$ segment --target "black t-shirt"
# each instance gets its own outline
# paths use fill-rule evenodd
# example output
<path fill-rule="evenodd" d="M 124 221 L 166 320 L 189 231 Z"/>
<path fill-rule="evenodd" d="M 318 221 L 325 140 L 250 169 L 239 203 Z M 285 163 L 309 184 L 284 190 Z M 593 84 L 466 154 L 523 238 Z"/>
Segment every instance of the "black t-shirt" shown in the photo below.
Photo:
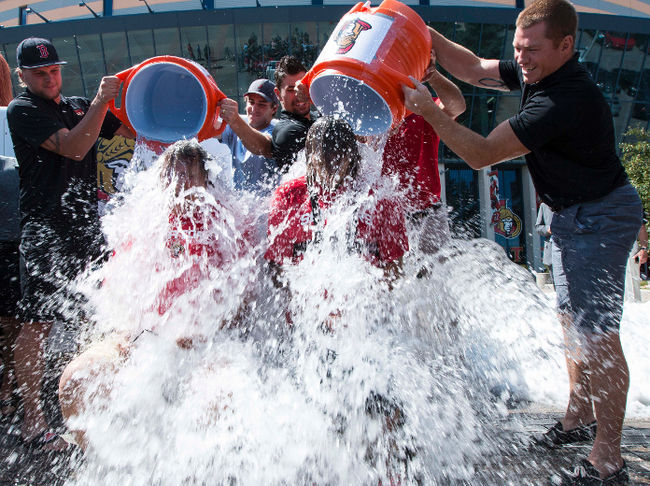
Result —
<path fill-rule="evenodd" d="M 501 61 L 499 66 L 501 78 L 511 90 L 522 89 L 520 112 L 509 119 L 509 123 L 518 138 L 531 152 L 526 155 L 526 161 L 539 197 L 555 211 L 576 203 L 600 198 L 627 182 L 627 176 L 615 150 L 615 136 L 611 112 L 601 92 L 585 69 L 578 61 L 576 55 L 555 72 L 533 85 L 524 84 L 521 69 L 514 60 Z"/>
<path fill-rule="evenodd" d="M 53 134 L 63 128 L 72 129 L 79 123 L 89 108 L 90 100 L 80 97 L 61 97 L 60 103 L 40 98 L 27 90 L 19 95 L 9 104 L 7 112 L 8 123 L 19 167 L 20 185 L 20 201 L 21 221 L 23 225 L 30 219 L 36 219 L 57 226 L 80 223 L 87 218 L 97 217 L 97 182 L 96 149 L 94 145 L 82 160 L 73 160 L 42 148 L 41 144 Z M 111 138 L 119 127 L 121 122 L 109 111 L 103 121 L 100 137 Z"/>
<path fill-rule="evenodd" d="M 320 115 L 314 111 L 310 111 L 310 118 L 304 117 L 282 110 L 280 117 L 273 130 L 272 137 L 272 154 L 280 171 L 286 171 L 294 162 L 298 152 L 304 148 L 306 139 L 307 132 L 313 123 Z"/>

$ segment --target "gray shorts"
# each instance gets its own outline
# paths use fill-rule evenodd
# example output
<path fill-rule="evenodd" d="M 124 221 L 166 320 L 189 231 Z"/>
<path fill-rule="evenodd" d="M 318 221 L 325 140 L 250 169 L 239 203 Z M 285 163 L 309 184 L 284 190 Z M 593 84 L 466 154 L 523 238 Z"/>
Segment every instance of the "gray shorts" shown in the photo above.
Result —
<path fill-rule="evenodd" d="M 557 296 L 557 311 L 571 315 L 575 330 L 585 333 L 609 332 L 618 331 L 622 314 L 625 273 L 628 256 L 642 223 L 642 205 L 637 192 L 633 186 L 626 184 L 597 200 L 576 204 L 554 213 L 551 228 L 555 245 L 553 247 L 553 271 Z"/>

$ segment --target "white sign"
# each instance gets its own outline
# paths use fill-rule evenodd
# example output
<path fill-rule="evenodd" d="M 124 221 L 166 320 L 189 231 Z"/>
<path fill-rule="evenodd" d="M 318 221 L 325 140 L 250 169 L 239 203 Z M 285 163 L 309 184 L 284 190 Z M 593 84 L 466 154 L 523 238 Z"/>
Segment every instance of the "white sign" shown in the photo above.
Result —
<path fill-rule="evenodd" d="M 384 41 L 394 21 L 392 17 L 380 14 L 358 13 L 344 16 L 331 36 L 315 64 L 339 56 L 355 59 L 368 64 L 373 61 L 377 51 Z"/>

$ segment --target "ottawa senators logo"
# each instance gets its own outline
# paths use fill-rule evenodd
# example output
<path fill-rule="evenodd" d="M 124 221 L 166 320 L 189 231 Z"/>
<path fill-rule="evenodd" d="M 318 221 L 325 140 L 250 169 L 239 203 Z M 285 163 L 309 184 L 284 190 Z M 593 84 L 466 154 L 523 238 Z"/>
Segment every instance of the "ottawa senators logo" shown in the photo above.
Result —
<path fill-rule="evenodd" d="M 349 22 L 345 27 L 343 27 L 337 36 L 336 41 L 338 48 L 335 54 L 347 54 L 354 46 L 358 37 L 363 31 L 369 30 L 373 27 L 368 23 L 359 19 L 355 19 Z"/>
<path fill-rule="evenodd" d="M 185 251 L 185 241 L 182 236 L 177 230 L 172 230 L 168 236 L 167 239 L 166 245 L 170 252 L 170 256 L 173 258 L 179 258 Z"/>
<path fill-rule="evenodd" d="M 522 223 L 520 217 L 504 204 L 493 216 L 494 232 L 506 238 L 511 239 L 517 238 L 520 234 L 522 230 Z"/>

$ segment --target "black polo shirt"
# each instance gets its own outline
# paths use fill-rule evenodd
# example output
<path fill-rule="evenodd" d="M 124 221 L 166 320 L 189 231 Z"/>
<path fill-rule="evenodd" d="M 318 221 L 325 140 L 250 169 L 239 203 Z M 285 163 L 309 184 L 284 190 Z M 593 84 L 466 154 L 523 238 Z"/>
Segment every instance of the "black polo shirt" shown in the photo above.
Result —
<path fill-rule="evenodd" d="M 514 60 L 500 61 L 500 76 L 510 90 L 521 89 L 522 95 L 519 113 L 509 119 L 509 123 L 518 138 L 531 152 L 525 156 L 538 196 L 553 209 L 557 210 L 581 202 L 600 198 L 627 182 L 627 176 L 616 153 L 614 128 L 610 109 L 600 90 L 585 69 L 579 62 L 577 54 L 559 69 L 537 83 L 530 85 L 524 83 L 520 66 Z"/>
<path fill-rule="evenodd" d="M 21 224 L 35 218 L 56 226 L 66 225 L 76 222 L 82 223 L 85 217 L 97 217 L 97 181 L 96 148 L 94 145 L 82 160 L 73 160 L 42 148 L 41 144 L 53 134 L 63 128 L 72 129 L 79 123 L 89 108 L 90 100 L 80 97 L 61 97 L 60 103 L 40 98 L 27 90 L 18 96 L 9 104 L 7 112 L 8 123 L 19 167 Z M 100 136 L 111 139 L 121 123 L 112 113 L 108 112 L 103 123 Z"/>
<path fill-rule="evenodd" d="M 282 110 L 280 117 L 274 128 L 272 135 L 272 154 L 280 171 L 287 171 L 290 166 L 294 163 L 298 152 L 304 148 L 308 130 L 314 122 L 319 116 L 318 112 L 314 111 L 310 111 L 310 118 L 301 116 Z"/>

